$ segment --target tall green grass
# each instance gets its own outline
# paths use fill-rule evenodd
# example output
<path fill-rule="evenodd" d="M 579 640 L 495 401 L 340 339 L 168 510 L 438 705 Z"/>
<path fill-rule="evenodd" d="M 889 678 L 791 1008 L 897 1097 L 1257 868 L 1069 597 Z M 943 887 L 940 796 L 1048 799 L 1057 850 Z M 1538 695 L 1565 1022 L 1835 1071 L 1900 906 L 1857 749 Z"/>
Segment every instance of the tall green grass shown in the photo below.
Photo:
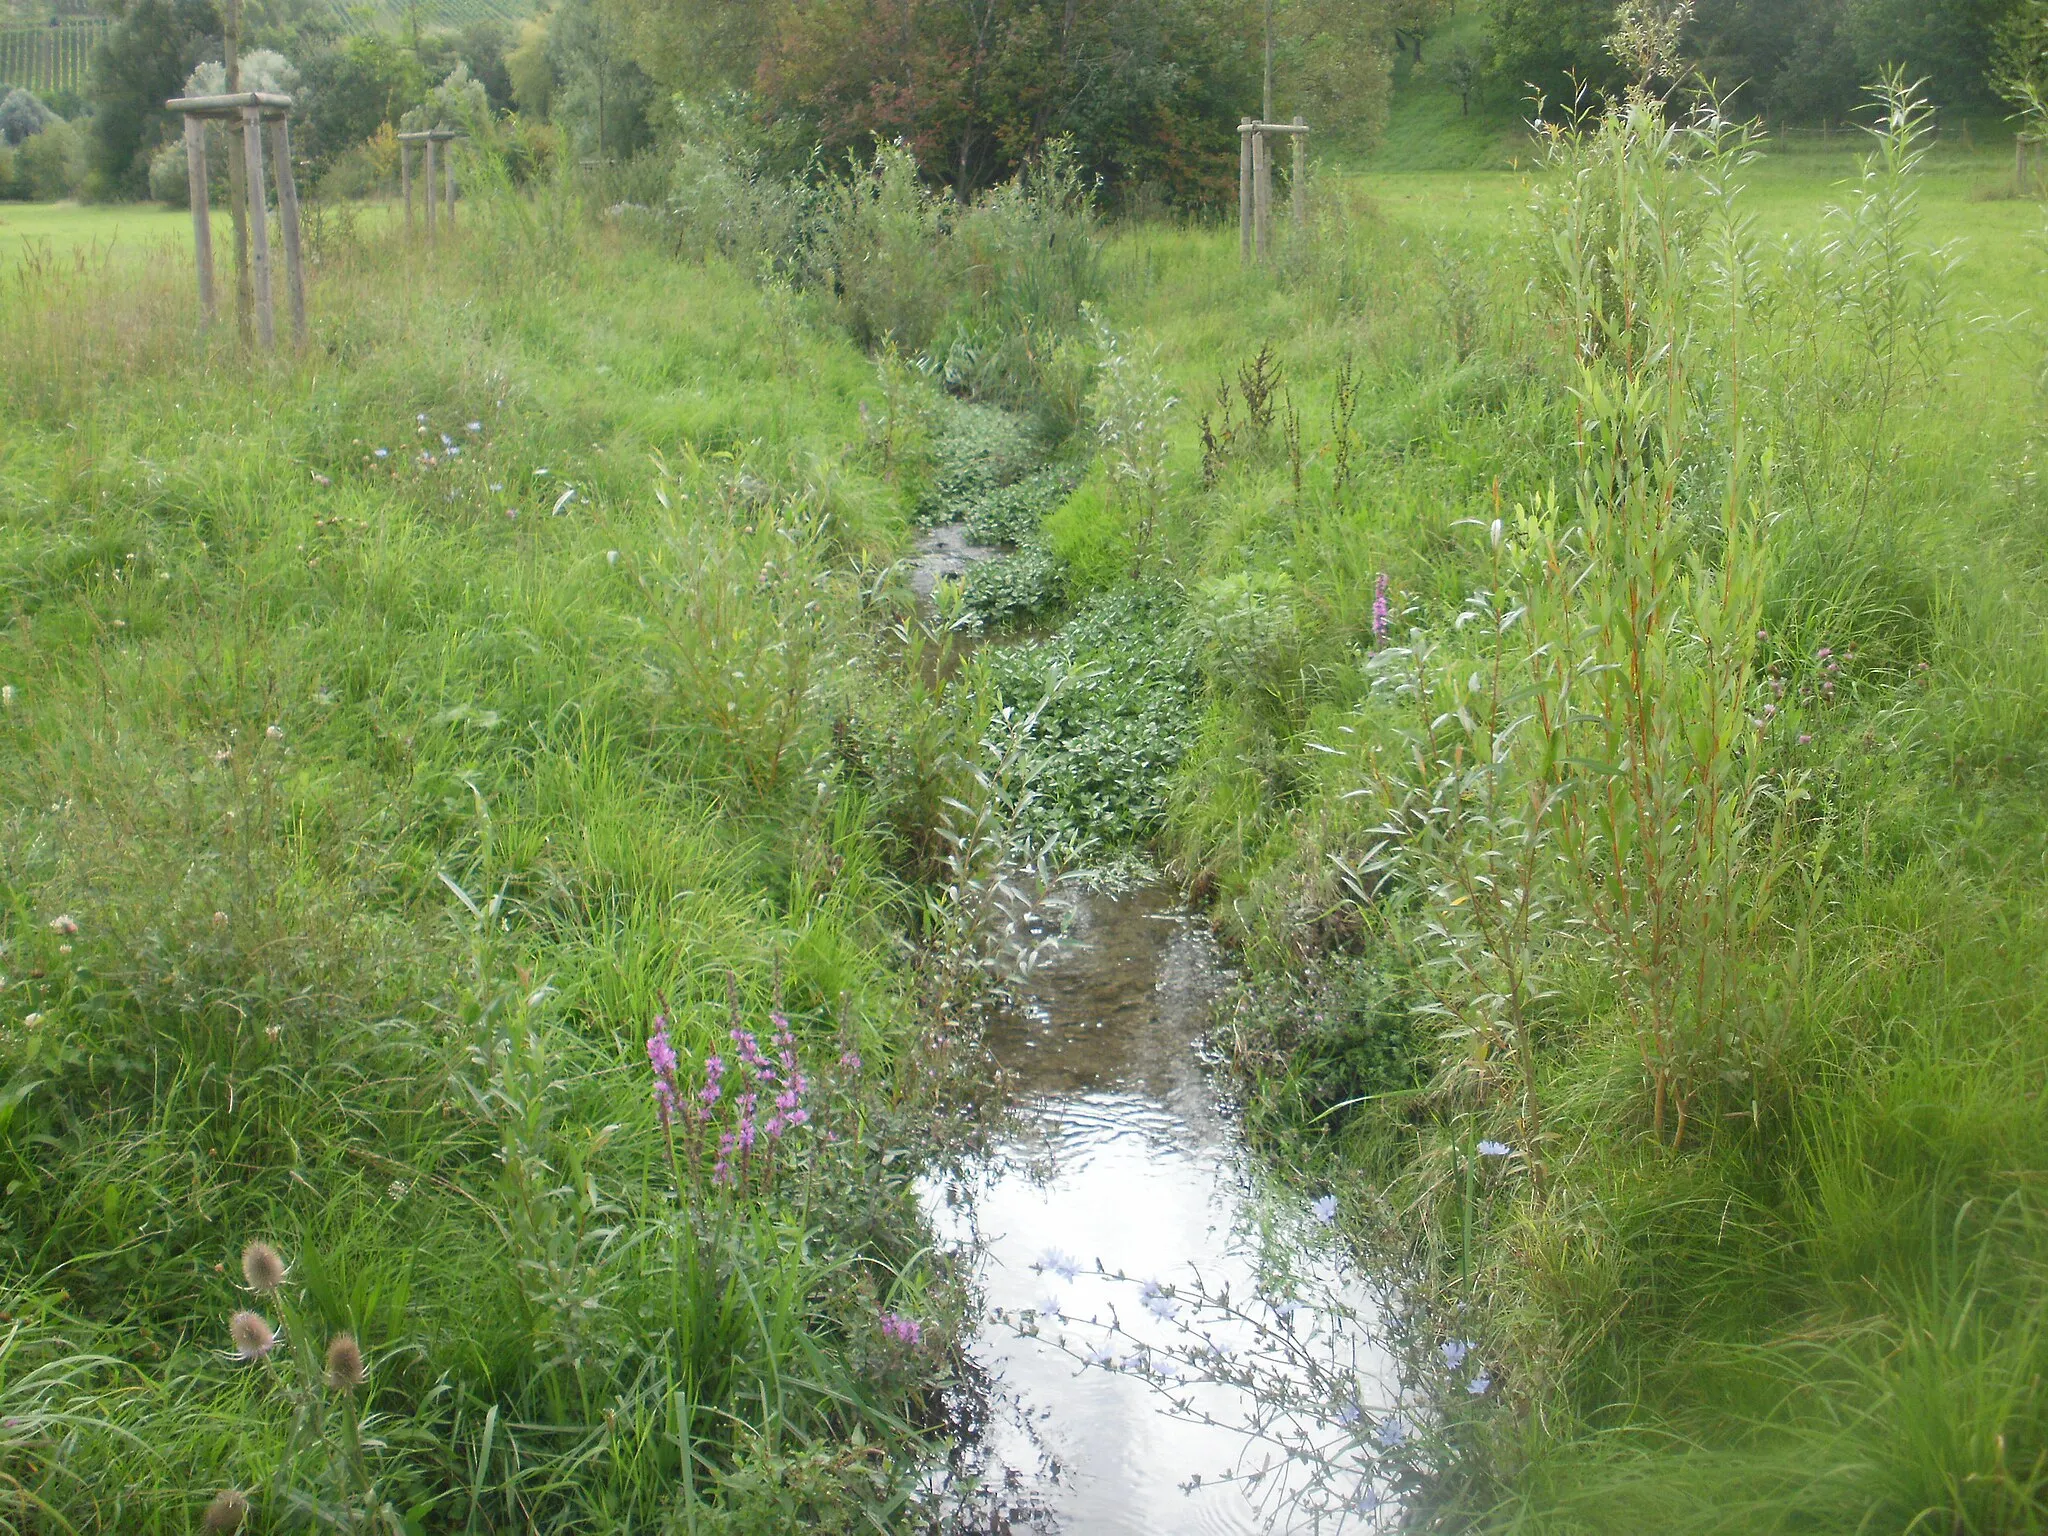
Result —
<path fill-rule="evenodd" d="M 0 994 L 1 1523 L 18 1530 L 191 1531 L 218 1488 L 248 1489 L 263 1529 L 320 1519 L 375 1530 L 879 1528 L 909 1499 L 952 1304 L 926 1254 L 909 1178 L 930 1071 L 917 1048 L 928 1001 L 901 944 L 922 909 L 917 855 L 946 796 L 974 795 L 948 754 L 980 728 L 891 658 L 910 600 L 893 569 L 919 475 L 872 452 L 860 426 L 875 370 L 828 328 L 797 322 L 721 265 L 680 266 L 550 190 L 540 204 L 473 198 L 459 240 L 421 258 L 379 230 L 334 243 L 311 278 L 314 344 L 304 357 L 245 357 L 226 336 L 201 337 L 178 260 L 46 262 L 15 270 L 0 325 L 0 583 L 10 620 L 0 641 Z M 688 1071 L 725 1040 L 731 984 L 749 1028 L 785 1009 L 820 1088 L 817 1128 L 773 1188 L 740 1199 L 686 1173 L 680 1200 L 655 1117 L 645 1040 L 665 1013 Z M 324 1388 L 229 1353 L 243 1245 L 264 1238 L 286 1254 L 293 1331 L 353 1332 L 369 1358 L 358 1406 L 370 1487 L 320 1481 L 344 1419 L 308 1415 Z M 848 732 L 916 713 L 928 720 L 924 760 L 879 741 L 852 767 Z M 878 1331 L 885 1309 L 926 1320 L 925 1344 L 909 1349 Z M 858 1079 L 830 1066 L 849 1047 L 866 1059 Z"/>

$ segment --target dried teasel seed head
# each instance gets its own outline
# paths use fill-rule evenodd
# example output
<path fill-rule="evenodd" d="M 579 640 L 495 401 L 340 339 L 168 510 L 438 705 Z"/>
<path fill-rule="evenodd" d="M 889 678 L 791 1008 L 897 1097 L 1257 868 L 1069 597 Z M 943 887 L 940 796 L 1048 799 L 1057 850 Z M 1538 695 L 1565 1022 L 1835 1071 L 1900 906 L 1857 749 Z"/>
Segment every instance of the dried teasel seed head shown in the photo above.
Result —
<path fill-rule="evenodd" d="M 242 1271 L 249 1289 L 259 1293 L 267 1293 L 275 1290 L 285 1281 L 286 1265 L 276 1250 L 268 1244 L 258 1241 L 250 1243 L 245 1249 L 242 1258 Z"/>
<path fill-rule="evenodd" d="M 326 1356 L 326 1381 L 330 1389 L 339 1393 L 351 1393 L 366 1380 L 366 1370 L 361 1350 L 353 1334 L 345 1332 L 335 1336 L 329 1343 Z"/>
<path fill-rule="evenodd" d="M 239 1530 L 246 1521 L 250 1511 L 249 1501 L 243 1493 L 232 1489 L 223 1489 L 217 1493 L 206 1509 L 202 1522 L 203 1530 L 212 1533 L 229 1533 Z"/>
<path fill-rule="evenodd" d="M 238 1355 L 246 1361 L 254 1361 L 266 1356 L 278 1341 L 275 1332 L 265 1319 L 255 1312 L 244 1310 L 235 1313 L 230 1322 L 230 1331 Z"/>

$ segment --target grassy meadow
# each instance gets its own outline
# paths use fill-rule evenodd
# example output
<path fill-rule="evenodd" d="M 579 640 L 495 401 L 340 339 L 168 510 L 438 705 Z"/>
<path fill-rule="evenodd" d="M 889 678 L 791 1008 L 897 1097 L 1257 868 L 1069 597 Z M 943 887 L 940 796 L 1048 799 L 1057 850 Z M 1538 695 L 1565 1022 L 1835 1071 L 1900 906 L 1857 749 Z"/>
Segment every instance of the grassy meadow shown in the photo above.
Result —
<path fill-rule="evenodd" d="M 898 1507 L 943 1321 L 898 1147 L 930 1100 L 911 1056 L 934 995 L 901 954 L 918 903 L 899 873 L 943 768 L 892 752 L 894 722 L 921 686 L 889 659 L 908 600 L 889 567 L 906 529 L 906 485 L 870 461 L 859 420 L 874 368 L 843 339 L 795 324 L 728 270 L 679 264 L 555 210 L 506 207 L 415 273 L 378 237 L 332 248 L 313 287 L 315 347 L 304 359 L 248 359 L 226 335 L 195 341 L 187 267 L 106 244 L 124 214 L 57 213 L 95 255 L 10 271 L 0 481 L 4 494 L 4 1050 L 0 1521 L 17 1530 L 193 1531 L 217 1489 L 255 1489 L 266 1530 L 308 1517 L 376 1530 L 784 1529 Z M 647 1046 L 659 1014 L 689 1074 L 750 1029 L 784 1092 L 794 1076 L 772 1042 L 786 1014 L 809 1120 L 771 1147 L 762 1087 L 753 1171 L 716 1178 L 718 1121 L 660 1134 Z M 347 1415 L 321 1400 L 319 1350 L 346 1331 L 370 1360 Z M 261 1240 L 291 1265 L 287 1287 L 251 1294 L 240 1256 Z M 239 1360 L 230 1314 L 262 1312 L 285 1344 Z M 832 746 L 855 720 L 873 728 L 858 772 Z M 891 1312 L 935 1328 L 922 1346 L 881 1330 Z M 942 746 L 948 722 L 920 709 L 915 730 Z"/>
<path fill-rule="evenodd" d="M 887 1529 L 909 1525 L 963 1299 L 925 1248 L 908 1181 L 956 1116 L 943 1071 L 993 860 L 1012 846 L 1093 869 L 1164 866 L 1232 943 L 1244 983 L 1219 1025 L 1255 1135 L 1476 1361 L 1411 1442 L 1418 1528 L 1528 1532 L 2035 1532 L 2048 1523 L 2047 506 L 2041 481 L 2041 205 L 2006 196 L 1997 146 L 1761 145 L 1755 158 L 1642 121 L 1608 123 L 1544 168 L 1328 171 L 1269 272 L 1239 267 L 1234 228 L 1094 224 L 1056 184 L 951 212 L 884 153 L 872 193 L 824 206 L 693 161 L 663 214 L 601 217 L 564 188 L 476 196 L 460 244 L 415 264 L 367 217 L 319 253 L 308 355 L 251 362 L 224 336 L 194 341 L 186 270 L 98 244 L 118 212 L 0 212 L 0 229 L 100 253 L 19 263 L 0 320 L 3 1015 L 0 1019 L 0 1439 L 14 1528 L 192 1531 L 218 1488 L 252 1489 L 262 1520 L 415 1531 Z M 663 1134 L 647 1045 L 661 1015 L 695 1094 L 706 1054 L 785 1033 L 814 1114 L 736 1176 L 713 1169 L 734 1101 Z M 959 516 L 1011 553 L 938 594 L 941 620 L 984 641 L 958 668 L 934 664 L 900 565 L 918 522 Z M 346 1331 L 370 1358 L 362 1385 L 319 1353 Z M 293 1267 L 274 1289 L 241 1256 L 260 1239 Z M 251 1350 L 238 1309 L 286 1323 L 282 1343 Z"/>

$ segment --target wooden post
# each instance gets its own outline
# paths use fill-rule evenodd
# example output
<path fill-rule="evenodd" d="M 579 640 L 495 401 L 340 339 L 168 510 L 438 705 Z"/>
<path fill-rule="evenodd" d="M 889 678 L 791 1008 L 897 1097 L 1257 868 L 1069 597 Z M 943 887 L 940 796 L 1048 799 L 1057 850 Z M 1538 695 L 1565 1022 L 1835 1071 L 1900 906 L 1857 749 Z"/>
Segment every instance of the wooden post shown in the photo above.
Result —
<path fill-rule="evenodd" d="M 398 146 L 400 164 L 401 184 L 405 215 L 405 232 L 408 242 L 412 239 L 414 232 L 414 216 L 411 169 L 411 145 L 400 139 Z"/>
<path fill-rule="evenodd" d="M 1297 230 L 1304 228 L 1306 220 L 1306 163 L 1307 129 L 1304 117 L 1296 115 L 1292 122 L 1297 130 L 1291 137 L 1291 175 L 1290 198 L 1292 218 Z"/>
<path fill-rule="evenodd" d="M 294 343 L 302 348 L 307 338 L 300 216 L 292 163 L 287 119 L 280 115 L 270 119 L 267 125 L 278 199 L 278 209 Z"/>
<path fill-rule="evenodd" d="M 213 258 L 210 233 L 209 178 L 206 160 L 206 132 L 204 119 L 187 113 L 183 119 L 185 144 L 188 161 L 188 185 L 191 199 L 199 296 L 203 325 L 211 325 L 216 317 Z"/>
<path fill-rule="evenodd" d="M 1241 262 L 1248 264 L 1253 257 L 1253 174 L 1252 119 L 1246 118 L 1240 122 L 1240 250 Z"/>
<path fill-rule="evenodd" d="M 242 109 L 242 133 L 246 161 L 245 176 L 248 192 L 248 218 L 258 340 L 267 348 L 275 345 L 274 315 L 264 176 L 261 107 L 250 106 Z"/>
<path fill-rule="evenodd" d="M 425 207 L 425 232 L 430 243 L 435 236 L 436 212 L 435 142 L 429 137 L 423 141 L 423 151 Z"/>
<path fill-rule="evenodd" d="M 1271 158 L 1268 138 L 1262 123 L 1253 131 L 1254 228 L 1256 257 L 1261 263 L 1269 259 L 1271 250 Z"/>
<path fill-rule="evenodd" d="M 443 146 L 444 173 L 446 200 L 446 214 L 448 231 L 452 234 L 455 230 L 456 210 L 456 189 L 452 140 Z"/>

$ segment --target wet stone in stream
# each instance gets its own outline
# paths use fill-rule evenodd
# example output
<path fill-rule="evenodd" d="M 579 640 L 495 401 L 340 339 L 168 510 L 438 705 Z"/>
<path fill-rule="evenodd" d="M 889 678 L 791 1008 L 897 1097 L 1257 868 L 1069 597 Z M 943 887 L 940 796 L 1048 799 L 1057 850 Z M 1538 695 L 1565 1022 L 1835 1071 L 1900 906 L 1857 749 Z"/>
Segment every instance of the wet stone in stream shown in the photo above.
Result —
<path fill-rule="evenodd" d="M 1256 1327 L 1216 1313 L 1191 1298 L 1227 1287 L 1236 1306 L 1292 1330 L 1293 1296 L 1339 1296 L 1365 1307 L 1310 1216 L 1281 1220 L 1260 1201 L 1257 1170 L 1197 1051 L 1222 974 L 1209 934 L 1165 892 L 1151 889 L 1118 899 L 1090 895 L 1070 901 L 1059 947 L 1030 975 L 1022 1007 L 991 1025 L 989 1041 L 1013 1092 L 1016 1132 L 961 1180 L 927 1187 L 926 1204 L 942 1237 L 968 1251 L 991 1315 L 971 1346 L 994 1396 L 976 1458 L 984 1466 L 979 1530 L 1064 1532 L 1071 1536 L 1382 1528 L 1383 1511 L 1331 1520 L 1294 1503 L 1285 1472 L 1253 1489 L 1235 1481 L 1275 1453 L 1241 1426 L 1276 1422 L 1274 1405 L 1230 1379 L 1236 1366 L 1203 1376 L 1183 1369 L 1192 1340 L 1238 1362 L 1272 1358 Z M 1394 1401 L 1394 1366 L 1361 1327 L 1336 1340 L 1363 1414 Z"/>

